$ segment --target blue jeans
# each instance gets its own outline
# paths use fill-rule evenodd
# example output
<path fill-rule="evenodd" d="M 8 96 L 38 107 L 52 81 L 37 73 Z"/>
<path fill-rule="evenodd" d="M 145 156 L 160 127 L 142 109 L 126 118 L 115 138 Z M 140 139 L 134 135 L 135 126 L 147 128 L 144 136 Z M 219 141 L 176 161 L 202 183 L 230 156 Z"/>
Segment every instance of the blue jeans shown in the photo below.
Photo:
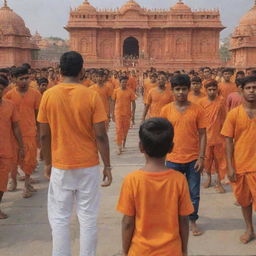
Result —
<path fill-rule="evenodd" d="M 173 169 L 185 174 L 186 178 L 188 182 L 191 200 L 193 204 L 194 208 L 194 211 L 189 217 L 191 221 L 195 221 L 199 218 L 198 214 L 200 197 L 200 188 L 201 176 L 200 172 L 196 172 L 194 168 L 196 161 L 196 160 L 191 162 L 182 164 L 180 163 L 166 162 L 166 166 L 171 169 Z"/>

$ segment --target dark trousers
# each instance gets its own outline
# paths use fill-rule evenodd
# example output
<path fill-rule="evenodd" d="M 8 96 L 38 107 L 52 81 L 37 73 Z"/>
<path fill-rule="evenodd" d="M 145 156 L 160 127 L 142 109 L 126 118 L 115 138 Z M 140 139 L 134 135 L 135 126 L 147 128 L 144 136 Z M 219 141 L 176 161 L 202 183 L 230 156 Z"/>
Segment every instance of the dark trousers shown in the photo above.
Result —
<path fill-rule="evenodd" d="M 200 188 L 201 176 L 200 172 L 196 172 L 195 168 L 194 168 L 196 161 L 196 160 L 191 162 L 182 164 L 180 163 L 166 162 L 166 166 L 171 169 L 177 170 L 185 175 L 189 186 L 190 196 L 194 207 L 194 211 L 189 217 L 191 221 L 195 221 L 199 218 L 198 214 L 200 197 Z"/>

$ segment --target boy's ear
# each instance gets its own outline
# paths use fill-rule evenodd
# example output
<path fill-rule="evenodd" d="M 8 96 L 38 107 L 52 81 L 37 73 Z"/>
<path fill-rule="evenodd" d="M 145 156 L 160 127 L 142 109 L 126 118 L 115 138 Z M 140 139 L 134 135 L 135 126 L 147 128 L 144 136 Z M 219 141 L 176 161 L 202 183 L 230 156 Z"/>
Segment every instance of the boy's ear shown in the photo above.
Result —
<path fill-rule="evenodd" d="M 145 153 L 145 151 L 141 142 L 140 140 L 139 144 L 139 148 L 141 153 Z"/>
<path fill-rule="evenodd" d="M 174 144 L 173 142 L 170 146 L 168 153 L 171 153 L 173 149 L 174 145 Z"/>

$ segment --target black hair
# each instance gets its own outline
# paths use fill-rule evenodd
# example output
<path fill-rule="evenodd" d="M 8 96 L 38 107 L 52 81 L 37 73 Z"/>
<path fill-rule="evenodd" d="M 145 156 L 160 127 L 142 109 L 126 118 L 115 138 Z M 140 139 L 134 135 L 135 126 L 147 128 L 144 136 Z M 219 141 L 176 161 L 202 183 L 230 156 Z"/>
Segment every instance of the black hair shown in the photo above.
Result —
<path fill-rule="evenodd" d="M 38 84 L 40 85 L 44 83 L 48 84 L 49 82 L 50 81 L 46 78 L 39 78 L 37 81 Z"/>
<path fill-rule="evenodd" d="M 191 79 L 191 83 L 195 82 L 200 83 L 202 83 L 202 79 L 198 76 L 196 76 Z"/>
<path fill-rule="evenodd" d="M 185 86 L 189 88 L 187 89 L 190 89 L 191 83 L 190 77 L 188 75 L 184 74 L 180 74 L 176 75 L 172 77 L 170 82 L 171 82 L 172 89 L 173 88 L 179 86 Z"/>
<path fill-rule="evenodd" d="M 203 67 L 202 71 L 204 71 L 206 69 L 210 71 L 211 73 L 212 71 L 213 70 L 209 67 Z"/>
<path fill-rule="evenodd" d="M 9 85 L 9 81 L 7 77 L 4 75 L 0 75 L 0 84 L 4 86 L 5 88 Z"/>
<path fill-rule="evenodd" d="M 242 79 L 242 83 L 241 86 L 243 90 L 244 88 L 248 83 L 252 83 L 255 82 L 256 84 L 256 76 L 248 76 Z"/>
<path fill-rule="evenodd" d="M 139 134 L 140 140 L 144 149 L 146 154 L 151 157 L 156 158 L 162 158 L 166 156 L 166 155 L 170 150 L 173 144 L 174 132 L 173 126 L 172 125 L 167 119 L 161 118 L 151 118 L 147 120 L 140 126 Z"/>
<path fill-rule="evenodd" d="M 122 80 L 129 80 L 128 76 L 123 75 L 123 77 L 122 75 L 119 79 L 120 83 Z"/>
<path fill-rule="evenodd" d="M 7 68 L 0 68 L 0 72 L 2 73 L 9 74 L 9 69 Z"/>
<path fill-rule="evenodd" d="M 100 69 L 96 71 L 96 75 L 102 77 L 104 77 L 106 75 L 104 71 L 105 70 Z"/>
<path fill-rule="evenodd" d="M 224 72 L 230 72 L 228 73 L 234 74 L 234 69 L 230 68 L 225 68 L 222 70 L 222 74 L 226 73 Z"/>
<path fill-rule="evenodd" d="M 209 81 L 205 84 L 204 88 L 205 86 L 205 88 L 214 87 L 218 87 L 218 82 L 215 80 L 213 79 Z"/>
<path fill-rule="evenodd" d="M 74 51 L 70 51 L 63 54 L 60 59 L 60 67 L 61 73 L 63 76 L 72 77 L 77 77 L 81 71 L 83 67 L 83 63 L 84 63 L 83 59 L 80 53 Z"/>
<path fill-rule="evenodd" d="M 245 75 L 245 72 L 243 71 L 238 71 L 236 75 Z"/>
<path fill-rule="evenodd" d="M 254 70 L 251 70 L 251 76 L 256 76 L 256 69 L 252 69 Z"/>
<path fill-rule="evenodd" d="M 17 77 L 25 75 L 28 75 L 28 69 L 24 66 L 20 66 L 22 67 L 18 67 L 12 70 L 12 75 L 17 78 Z"/>
<path fill-rule="evenodd" d="M 236 78 L 235 82 L 237 87 L 242 86 L 244 78 Z"/>
<path fill-rule="evenodd" d="M 26 69 L 31 69 L 31 65 L 27 63 L 23 63 L 22 66 L 23 67 L 28 68 Z"/>

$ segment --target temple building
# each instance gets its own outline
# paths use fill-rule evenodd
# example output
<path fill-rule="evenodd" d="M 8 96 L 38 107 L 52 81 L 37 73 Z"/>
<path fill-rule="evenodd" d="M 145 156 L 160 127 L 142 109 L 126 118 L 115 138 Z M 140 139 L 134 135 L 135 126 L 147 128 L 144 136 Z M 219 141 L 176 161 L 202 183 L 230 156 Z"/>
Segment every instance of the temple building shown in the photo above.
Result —
<path fill-rule="evenodd" d="M 155 10 L 142 8 L 138 3 L 133 0 L 129 1 L 120 8 L 112 10 L 94 8 L 87 0 L 85 0 L 82 5 L 75 9 L 71 10 L 69 20 L 65 29 L 70 33 L 70 48 L 81 53 L 85 59 L 87 67 L 99 67 L 118 68 L 132 64 L 138 68 L 144 69 L 152 66 L 166 70 L 198 68 L 207 65 L 215 67 L 221 65 L 219 54 L 219 45 L 220 33 L 224 28 L 221 22 L 219 10 L 196 10 L 194 11 L 181 0 L 167 10 L 153 9 Z"/>
<path fill-rule="evenodd" d="M 242 68 L 242 69 L 250 67 L 256 67 L 256 0 L 254 6 L 241 18 L 239 26 L 237 26 L 232 36 L 231 41 L 231 45 L 230 49 L 232 53 L 232 65 L 237 68 Z"/>
<path fill-rule="evenodd" d="M 32 42 L 31 37 L 30 31 L 26 26 L 23 19 L 18 15 L 10 8 L 9 8 L 7 4 L 7 0 L 4 0 L 4 6 L 0 10 L 0 67 L 7 67 L 15 65 L 20 65 L 23 63 L 32 63 L 33 52 L 37 50 L 36 45 Z"/>

